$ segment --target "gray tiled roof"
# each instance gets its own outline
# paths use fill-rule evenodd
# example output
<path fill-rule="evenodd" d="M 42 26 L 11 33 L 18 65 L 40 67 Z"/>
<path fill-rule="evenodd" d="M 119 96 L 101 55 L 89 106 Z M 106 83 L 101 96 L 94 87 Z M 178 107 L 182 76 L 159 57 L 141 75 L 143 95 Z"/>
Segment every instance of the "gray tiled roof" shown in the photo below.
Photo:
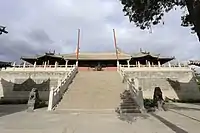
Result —
<path fill-rule="evenodd" d="M 105 53 L 93 53 L 89 52 L 91 53 L 87 52 L 87 53 L 85 52 L 81 53 L 80 51 L 79 55 L 79 59 L 82 60 L 90 59 L 91 60 L 103 60 L 112 59 L 110 60 L 114 59 L 113 60 L 117 59 L 116 53 L 115 52 Z M 76 59 L 76 55 L 77 57 L 76 53 L 71 53 L 73 54 L 63 54 L 63 57 L 66 59 Z M 124 53 L 120 53 L 119 55 L 118 53 L 118 58 L 121 59 L 130 59 L 131 57 L 131 55 Z"/>
<path fill-rule="evenodd" d="M 79 55 L 79 59 L 82 60 L 110 60 L 108 59 L 112 60 L 116 60 L 117 58 L 116 53 L 114 52 L 100 52 L 102 53 L 98 52 L 80 52 Z M 148 55 L 149 55 L 155 58 L 166 59 L 174 59 L 174 57 L 166 57 L 162 56 L 159 54 L 155 54 L 147 52 L 141 52 L 137 53 L 130 55 L 132 54 L 128 54 L 123 52 L 119 52 L 118 55 L 118 59 L 127 59 L 125 60 L 129 59 L 134 58 L 144 57 Z M 57 58 L 59 58 L 75 60 L 77 55 L 75 54 L 77 53 L 73 53 L 69 54 L 50 54 L 38 55 L 31 57 L 21 57 L 21 59 L 37 59 L 42 57 L 46 55 L 49 56 Z"/>

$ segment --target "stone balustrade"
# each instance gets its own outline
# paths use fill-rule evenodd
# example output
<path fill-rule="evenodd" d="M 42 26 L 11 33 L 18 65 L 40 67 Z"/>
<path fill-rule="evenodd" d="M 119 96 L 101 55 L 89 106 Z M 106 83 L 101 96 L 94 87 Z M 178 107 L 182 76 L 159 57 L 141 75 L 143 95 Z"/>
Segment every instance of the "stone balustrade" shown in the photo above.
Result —
<path fill-rule="evenodd" d="M 62 97 L 67 89 L 68 89 L 68 87 L 74 78 L 76 74 L 78 71 L 78 67 L 76 66 L 74 66 L 70 72 L 66 74 L 66 75 L 61 81 L 56 88 L 51 88 L 49 95 L 49 99 L 48 110 L 50 111 L 54 109 L 55 107 L 59 102 L 62 98 Z"/>
<path fill-rule="evenodd" d="M 74 67 L 76 65 L 58 65 L 54 64 L 56 65 L 13 65 L 13 67 L 9 67 L 0 69 L 0 71 L 71 71 Z"/>
<path fill-rule="evenodd" d="M 125 71 L 192 71 L 190 67 L 188 65 L 179 63 L 178 64 L 174 64 L 168 63 L 169 64 L 159 65 L 153 65 L 149 64 L 147 65 L 143 65 L 137 64 L 139 65 L 119 65 L 118 68 L 118 73 L 122 68 Z"/>
<path fill-rule="evenodd" d="M 155 87 L 159 87 L 161 88 L 163 92 L 163 96 L 172 99 L 186 100 L 189 99 L 199 99 L 200 94 L 197 83 L 196 82 L 194 76 L 193 71 L 190 67 L 181 65 L 175 66 L 177 65 L 171 65 L 171 64 L 167 66 L 163 66 L 151 67 L 153 66 L 147 67 L 134 67 L 128 66 L 130 67 L 124 66 L 118 66 L 118 71 L 123 79 L 124 75 L 128 76 L 126 77 L 137 78 L 139 81 L 139 85 L 142 89 L 144 98 L 152 98 Z"/>
<path fill-rule="evenodd" d="M 143 99 L 143 94 L 142 89 L 143 88 L 139 87 L 139 80 L 136 78 L 131 78 L 127 77 L 125 80 L 126 84 L 127 84 L 127 88 L 125 89 L 130 90 L 131 94 L 131 95 L 136 103 L 139 107 L 141 112 L 144 112 L 145 111 Z M 125 74 L 124 76 L 126 77 Z"/>

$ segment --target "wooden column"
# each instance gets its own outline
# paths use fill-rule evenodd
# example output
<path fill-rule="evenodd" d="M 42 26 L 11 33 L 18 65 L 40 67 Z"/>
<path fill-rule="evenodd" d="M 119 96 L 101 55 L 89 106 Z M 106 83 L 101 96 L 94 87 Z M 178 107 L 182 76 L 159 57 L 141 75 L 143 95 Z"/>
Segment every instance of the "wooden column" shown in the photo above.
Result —
<path fill-rule="evenodd" d="M 115 29 L 113 29 L 114 44 L 116 53 L 117 62 L 117 66 L 119 66 L 118 51 L 116 39 Z"/>
<path fill-rule="evenodd" d="M 140 62 L 138 60 L 138 67 L 140 67 Z"/>
<path fill-rule="evenodd" d="M 46 69 L 46 60 L 44 63 L 44 69 Z"/>
<path fill-rule="evenodd" d="M 168 66 L 171 67 L 171 63 L 169 62 L 168 61 Z"/>
<path fill-rule="evenodd" d="M 80 29 L 78 29 L 78 40 L 77 44 L 76 57 L 76 66 L 78 67 L 79 54 L 80 50 Z"/>
<path fill-rule="evenodd" d="M 128 59 L 127 62 L 128 68 L 130 68 L 130 63 Z"/>
<path fill-rule="evenodd" d="M 26 66 L 26 62 L 24 61 L 23 68 L 24 70 Z"/>
<path fill-rule="evenodd" d="M 15 70 L 16 62 L 14 62 L 13 65 L 13 72 Z"/>
<path fill-rule="evenodd" d="M 158 61 L 158 67 L 161 67 L 160 61 Z"/>

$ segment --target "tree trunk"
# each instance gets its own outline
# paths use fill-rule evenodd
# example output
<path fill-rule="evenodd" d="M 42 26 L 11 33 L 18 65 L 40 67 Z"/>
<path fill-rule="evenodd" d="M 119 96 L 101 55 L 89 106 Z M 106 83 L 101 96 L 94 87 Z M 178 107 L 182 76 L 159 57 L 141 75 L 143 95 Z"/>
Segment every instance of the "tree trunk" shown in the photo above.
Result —
<path fill-rule="evenodd" d="M 200 0 L 185 0 L 188 11 L 193 23 L 195 30 L 196 33 L 198 37 L 198 38 L 200 42 Z"/>

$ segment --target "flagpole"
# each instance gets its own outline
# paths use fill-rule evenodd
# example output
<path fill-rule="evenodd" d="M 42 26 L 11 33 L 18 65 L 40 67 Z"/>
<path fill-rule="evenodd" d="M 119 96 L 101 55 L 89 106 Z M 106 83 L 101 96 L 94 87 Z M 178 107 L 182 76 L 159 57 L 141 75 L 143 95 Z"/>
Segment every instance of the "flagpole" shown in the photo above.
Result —
<path fill-rule="evenodd" d="M 80 29 L 78 29 L 78 40 L 77 45 L 76 58 L 77 62 L 76 60 L 76 65 L 78 66 L 79 55 L 80 45 Z"/>
<path fill-rule="evenodd" d="M 117 67 L 119 65 L 118 52 L 117 44 L 116 39 L 115 29 L 113 29 L 114 42 L 114 44 L 116 52 L 117 62 Z"/>

